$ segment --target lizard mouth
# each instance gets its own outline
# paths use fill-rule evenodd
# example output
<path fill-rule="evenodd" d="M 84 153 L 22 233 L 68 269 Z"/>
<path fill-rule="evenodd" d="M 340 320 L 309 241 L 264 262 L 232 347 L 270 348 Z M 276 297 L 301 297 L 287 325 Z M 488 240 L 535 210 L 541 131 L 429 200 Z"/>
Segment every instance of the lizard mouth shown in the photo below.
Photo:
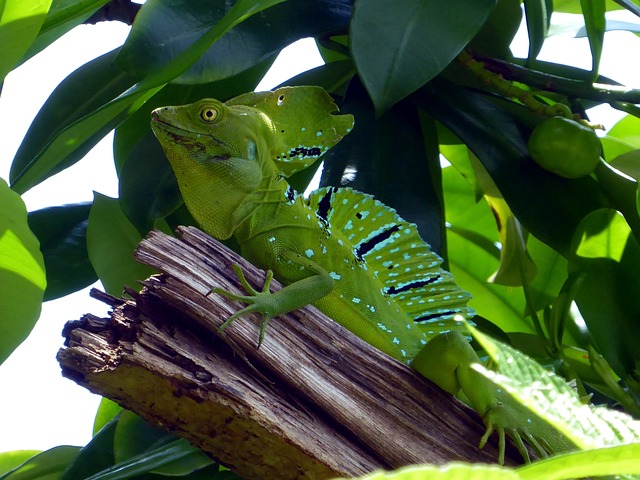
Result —
<path fill-rule="evenodd" d="M 158 110 L 151 111 L 151 122 L 153 126 L 171 136 L 176 142 L 187 143 L 185 140 L 191 140 L 191 142 L 202 143 L 201 138 L 205 138 L 213 142 L 217 145 L 223 147 L 227 146 L 225 142 L 206 132 L 196 132 L 178 127 L 175 125 L 166 121 Z"/>

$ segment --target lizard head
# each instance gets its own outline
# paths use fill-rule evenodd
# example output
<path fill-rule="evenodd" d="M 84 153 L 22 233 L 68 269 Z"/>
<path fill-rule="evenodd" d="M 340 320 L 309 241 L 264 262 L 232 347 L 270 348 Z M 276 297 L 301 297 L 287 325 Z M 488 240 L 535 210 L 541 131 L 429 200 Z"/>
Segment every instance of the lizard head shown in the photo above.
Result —
<path fill-rule="evenodd" d="M 267 148 L 265 142 L 271 128 L 269 120 L 262 112 L 246 106 L 228 106 L 214 99 L 204 99 L 190 105 L 161 107 L 151 113 L 151 126 L 174 170 L 183 197 L 188 209 L 204 230 L 215 237 L 222 239 L 229 238 L 246 213 L 243 203 L 259 186 L 266 172 L 260 160 Z"/>
<path fill-rule="evenodd" d="M 173 168 L 187 208 L 205 231 L 219 239 L 229 238 L 237 227 L 257 207 L 260 188 L 275 178 L 287 177 L 311 165 L 326 151 L 341 140 L 353 127 L 352 115 L 335 115 L 338 109 L 332 98 L 322 88 L 313 86 L 281 87 L 273 92 L 253 92 L 238 96 L 224 103 L 211 99 L 205 99 L 189 105 L 158 108 L 152 112 L 151 126 Z"/>

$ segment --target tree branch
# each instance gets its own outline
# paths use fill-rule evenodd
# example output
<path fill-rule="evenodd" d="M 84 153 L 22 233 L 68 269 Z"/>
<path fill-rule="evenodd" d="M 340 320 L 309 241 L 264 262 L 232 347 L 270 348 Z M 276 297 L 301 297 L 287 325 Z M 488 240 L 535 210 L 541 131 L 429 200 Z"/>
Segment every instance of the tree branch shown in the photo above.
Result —
<path fill-rule="evenodd" d="M 107 396 L 156 425 L 175 431 L 245 478 L 295 479 L 358 475 L 376 469 L 425 462 L 440 464 L 452 460 L 491 462 L 498 458 L 495 443 L 480 451 L 476 446 L 485 428 L 475 413 L 418 374 L 359 339 L 311 306 L 272 320 L 260 350 L 256 348 L 260 321 L 249 314 L 226 328 L 223 341 L 213 333 L 240 305 L 220 296 L 205 296 L 213 285 L 243 293 L 229 265 L 240 264 L 250 282 L 261 286 L 265 274 L 195 228 L 179 228 L 181 240 L 154 231 L 140 244 L 136 258 L 166 273 L 148 279 L 142 291 L 126 301 L 100 295 L 114 307 L 110 320 L 87 315 L 65 328 L 66 346 L 58 356 L 64 375 L 95 392 Z"/>

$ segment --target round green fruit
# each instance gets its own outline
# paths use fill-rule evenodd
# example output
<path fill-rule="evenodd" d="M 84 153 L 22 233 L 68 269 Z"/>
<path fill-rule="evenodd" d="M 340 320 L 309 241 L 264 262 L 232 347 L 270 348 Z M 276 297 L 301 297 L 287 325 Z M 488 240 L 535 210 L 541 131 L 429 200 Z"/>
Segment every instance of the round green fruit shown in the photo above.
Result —
<path fill-rule="evenodd" d="M 528 146 L 531 157 L 544 169 L 566 178 L 578 178 L 588 175 L 593 172 L 599 161 L 601 152 L 600 140 L 592 129 L 572 120 L 562 117 L 553 117 L 542 122 L 534 129 L 529 139 Z"/>

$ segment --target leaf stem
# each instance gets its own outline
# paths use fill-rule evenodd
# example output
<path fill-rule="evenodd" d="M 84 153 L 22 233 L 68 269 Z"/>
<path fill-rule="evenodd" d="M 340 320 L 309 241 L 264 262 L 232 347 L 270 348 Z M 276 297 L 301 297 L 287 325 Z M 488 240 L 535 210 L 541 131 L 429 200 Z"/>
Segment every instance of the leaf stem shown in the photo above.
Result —
<path fill-rule="evenodd" d="M 482 61 L 487 69 L 502 76 L 506 79 L 519 82 L 539 89 L 567 96 L 593 100 L 604 103 L 623 102 L 634 104 L 640 103 L 640 90 L 614 84 L 593 83 L 559 76 L 527 68 L 513 63 L 491 58 L 483 58 Z"/>

